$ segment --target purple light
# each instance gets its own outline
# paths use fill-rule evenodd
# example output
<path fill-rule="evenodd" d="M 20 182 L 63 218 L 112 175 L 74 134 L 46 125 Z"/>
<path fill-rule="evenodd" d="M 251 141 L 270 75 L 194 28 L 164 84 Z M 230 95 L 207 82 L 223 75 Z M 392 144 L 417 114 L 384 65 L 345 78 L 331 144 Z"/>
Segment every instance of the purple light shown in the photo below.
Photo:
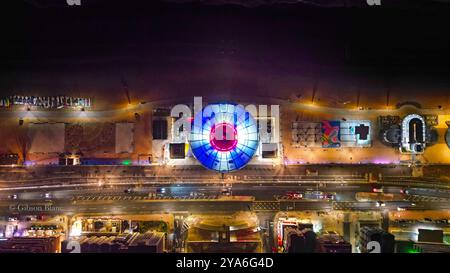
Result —
<path fill-rule="evenodd" d="M 305 162 L 301 160 L 294 160 L 288 159 L 284 159 L 284 164 L 287 165 L 305 164 Z"/>
<path fill-rule="evenodd" d="M 25 166 L 31 166 L 35 165 L 35 162 L 34 161 L 30 161 L 26 160 L 24 163 Z"/>
<path fill-rule="evenodd" d="M 377 164 L 398 164 L 399 162 L 394 160 L 382 159 L 374 159 L 376 160 L 372 161 L 372 163 Z"/>

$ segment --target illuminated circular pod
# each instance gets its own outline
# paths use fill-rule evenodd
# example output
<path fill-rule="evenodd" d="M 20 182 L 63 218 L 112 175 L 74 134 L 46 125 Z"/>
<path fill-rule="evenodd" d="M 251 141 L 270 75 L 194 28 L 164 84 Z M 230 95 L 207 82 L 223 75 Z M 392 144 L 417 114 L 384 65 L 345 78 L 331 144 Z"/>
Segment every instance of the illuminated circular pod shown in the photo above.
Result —
<path fill-rule="evenodd" d="M 209 169 L 223 173 L 237 170 L 245 166 L 251 160 L 257 149 L 258 145 L 258 136 L 257 125 L 255 120 L 250 113 L 245 111 L 244 107 L 231 104 L 212 104 L 207 106 L 195 116 L 192 122 L 192 127 L 189 138 L 191 150 L 197 160 L 204 166 Z"/>

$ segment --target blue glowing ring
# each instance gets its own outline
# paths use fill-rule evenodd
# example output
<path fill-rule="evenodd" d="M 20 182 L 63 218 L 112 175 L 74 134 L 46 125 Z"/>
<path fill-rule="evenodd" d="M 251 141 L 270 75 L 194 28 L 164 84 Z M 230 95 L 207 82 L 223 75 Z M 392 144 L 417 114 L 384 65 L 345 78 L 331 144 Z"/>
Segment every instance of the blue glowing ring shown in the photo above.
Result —
<path fill-rule="evenodd" d="M 223 173 L 234 171 L 242 168 L 251 160 L 257 149 L 258 145 L 258 132 L 256 122 L 252 115 L 243 108 L 232 104 L 211 104 L 206 107 L 195 116 L 193 121 L 189 139 L 190 148 L 195 157 L 204 167 Z"/>

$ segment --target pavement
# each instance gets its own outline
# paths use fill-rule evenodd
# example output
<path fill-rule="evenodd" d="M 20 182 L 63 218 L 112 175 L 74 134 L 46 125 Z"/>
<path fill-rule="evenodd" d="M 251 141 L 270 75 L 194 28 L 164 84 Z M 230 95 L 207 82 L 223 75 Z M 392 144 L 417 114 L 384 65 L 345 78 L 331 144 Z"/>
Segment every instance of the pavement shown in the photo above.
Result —
<path fill-rule="evenodd" d="M 438 141 L 433 146 L 427 147 L 424 154 L 414 157 L 424 164 L 450 164 L 450 150 L 445 142 L 444 136 L 447 126 L 445 122 L 450 118 L 450 109 L 440 109 L 436 108 L 420 109 L 408 105 L 398 108 L 360 109 L 356 107 L 329 107 L 315 104 L 305 101 L 292 101 L 268 97 L 265 103 L 280 105 L 282 118 L 280 124 L 280 131 L 282 138 L 283 159 L 285 164 L 322 164 L 339 162 L 347 164 L 364 163 L 398 163 L 412 160 L 411 155 L 402 155 L 397 148 L 390 147 L 381 143 L 378 136 L 377 119 L 379 115 L 396 115 L 403 117 L 411 113 L 416 113 L 424 115 L 437 115 L 439 123 L 436 127 L 439 133 Z M 152 118 L 151 111 L 159 105 L 172 105 L 170 100 L 131 104 L 118 109 L 98 111 L 28 111 L 24 110 L 6 111 L 0 111 L 0 118 L 3 122 L 0 126 L 0 137 L 5 140 L 4 148 L 21 153 L 16 141 L 18 133 L 17 122 L 19 118 L 25 119 L 24 129 L 28 123 L 35 122 L 97 123 L 106 122 L 126 121 L 135 123 L 134 139 L 135 145 L 135 150 L 127 156 L 139 161 L 140 155 L 152 154 L 155 161 L 161 161 L 160 154 L 161 147 L 153 144 L 149 125 Z M 367 148 L 346 148 L 328 149 L 309 147 L 295 147 L 291 145 L 291 126 L 293 121 L 312 121 L 319 122 L 323 120 L 367 120 L 371 121 L 372 146 Z M 56 159 L 55 154 L 42 155 L 38 153 L 28 155 L 43 163 Z M 100 148 L 97 150 L 80 147 L 86 154 L 85 156 L 101 155 L 104 150 Z M 238 96 L 235 101 L 244 101 L 250 99 Z M 140 119 L 135 118 L 134 113 L 140 113 Z"/>

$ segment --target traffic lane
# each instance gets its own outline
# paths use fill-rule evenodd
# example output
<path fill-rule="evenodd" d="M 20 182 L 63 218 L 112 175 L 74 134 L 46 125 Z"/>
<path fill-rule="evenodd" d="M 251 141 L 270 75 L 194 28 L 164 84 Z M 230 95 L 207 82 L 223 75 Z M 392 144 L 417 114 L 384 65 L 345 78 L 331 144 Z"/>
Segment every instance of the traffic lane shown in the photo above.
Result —
<path fill-rule="evenodd" d="M 109 213 L 115 214 L 126 213 L 135 213 L 164 212 L 187 211 L 196 213 L 230 211 L 248 211 L 252 209 L 252 202 L 229 202 L 211 201 L 201 202 L 190 201 L 186 202 L 167 202 L 135 203 L 131 204 L 123 203 L 116 203 L 108 205 L 101 204 L 77 205 L 75 207 L 71 206 L 68 211 L 76 213 L 84 212 Z M 418 203 L 413 206 L 410 202 L 397 201 L 395 202 L 385 202 L 385 206 L 378 207 L 375 202 L 354 202 L 353 206 L 348 210 L 380 210 L 395 211 L 400 207 L 412 210 L 433 209 L 450 209 L 450 202 L 445 202 L 437 204 L 423 203 Z M 280 203 L 279 211 L 299 210 L 329 210 L 334 209 L 336 203 L 319 201 L 284 201 Z"/>
<path fill-rule="evenodd" d="M 81 205 L 54 203 L 46 209 L 38 210 L 34 209 L 40 204 L 34 203 L 17 203 L 6 206 L 0 206 L 0 215 L 4 216 L 19 215 L 54 215 L 93 214 L 117 215 L 124 214 L 137 214 L 182 212 L 201 213 L 214 213 L 227 212 L 248 211 L 253 210 L 251 202 L 233 202 L 207 201 L 203 202 L 193 201 L 182 202 L 167 201 L 163 202 L 139 203 L 133 203 L 117 202 L 109 204 L 94 203 Z M 308 210 L 312 211 L 329 210 L 356 211 L 368 211 L 372 210 L 389 211 L 394 211 L 400 207 L 409 210 L 450 210 L 450 202 L 429 203 L 417 203 L 413 206 L 410 202 L 385 202 L 385 206 L 377 207 L 376 202 L 348 202 L 353 204 L 325 202 L 287 201 L 289 202 L 280 202 L 279 209 L 273 209 L 273 211 L 303 211 Z M 33 208 L 33 210 L 23 209 L 28 207 Z M 18 209 L 18 205 L 22 205 L 22 209 Z M 41 201 L 40 206 L 44 207 Z"/>
<path fill-rule="evenodd" d="M 218 174 L 212 174 L 200 166 L 176 166 L 172 167 L 150 166 L 124 166 L 42 166 L 28 167 L 27 170 L 32 170 L 34 178 L 48 178 L 53 176 L 62 174 L 66 177 L 81 176 L 88 177 L 92 176 L 99 177 L 112 174 L 141 176 L 149 173 L 154 174 L 180 177 L 181 176 L 193 176 L 206 175 L 210 177 L 219 178 Z M 307 171 L 317 171 L 319 175 L 364 175 L 371 172 L 397 176 L 411 175 L 413 169 L 407 166 L 395 164 L 391 165 L 383 164 L 319 164 L 317 165 L 290 165 L 278 167 L 255 165 L 249 165 L 245 168 L 237 171 L 231 174 L 225 175 L 225 177 L 253 175 L 256 173 L 264 176 L 283 175 L 291 176 L 294 175 L 306 175 Z M 12 172 L 18 172 L 14 169 L 24 170 L 23 167 L 14 168 L 0 169 L 1 172 L 8 174 Z"/>
<path fill-rule="evenodd" d="M 287 211 L 306 210 L 329 210 L 333 209 L 333 207 L 332 202 L 314 201 L 282 201 L 284 202 L 280 202 L 280 210 L 283 211 Z"/>
<path fill-rule="evenodd" d="M 283 186 L 273 185 L 254 186 L 236 185 L 231 188 L 233 195 L 244 196 L 253 196 L 258 200 L 274 200 L 278 196 L 284 196 L 291 191 L 298 191 L 302 192 L 319 190 L 325 192 L 347 192 L 338 196 L 338 201 L 343 200 L 350 200 L 357 191 L 368 191 L 371 187 L 367 185 L 334 185 L 329 187 L 322 186 L 314 187 L 306 185 L 287 185 Z M 17 199 L 22 200 L 45 199 L 68 199 L 75 195 L 110 195 L 124 194 L 124 190 L 129 189 L 126 187 L 118 187 L 114 189 L 110 188 L 106 189 L 95 187 L 91 189 L 76 190 L 58 190 L 54 191 L 46 189 L 42 189 L 35 191 L 16 191 L 9 193 L 4 192 L 0 195 L 0 199 L 6 200 L 12 195 L 17 195 Z M 224 187 L 220 186 L 189 185 L 185 186 L 172 185 L 164 187 L 141 187 L 139 188 L 129 187 L 134 194 L 146 195 L 150 192 L 155 192 L 157 188 L 164 188 L 165 195 L 172 196 L 210 195 L 219 195 Z"/>
<path fill-rule="evenodd" d="M 450 199 L 450 190 L 442 189 L 427 188 L 407 187 L 383 187 L 383 192 L 386 193 L 398 194 L 402 194 L 407 192 L 407 195 L 414 195 L 428 197 L 433 197 L 446 198 Z"/>
<path fill-rule="evenodd" d="M 450 201 L 440 202 L 421 202 L 399 201 L 391 201 L 381 202 L 385 204 L 377 207 L 377 202 L 372 202 L 347 202 L 349 203 L 353 203 L 351 207 L 357 210 L 362 210 L 377 209 L 383 211 L 383 210 L 390 211 L 395 211 L 399 209 L 399 208 L 409 210 L 446 210 L 450 209 Z M 335 204 L 336 207 L 345 208 L 346 202 L 336 203 Z"/>
<path fill-rule="evenodd" d="M 336 192 L 335 200 L 339 202 L 351 201 L 355 201 L 355 194 L 358 192 L 368 192 L 372 191 L 371 185 L 346 185 L 348 184 L 340 185 L 331 184 L 314 187 L 309 185 L 259 185 L 247 186 L 240 184 L 231 187 L 233 195 L 253 196 L 258 200 L 274 200 L 278 196 L 284 196 L 289 192 L 295 191 L 302 192 L 318 190 L 327 193 Z M 124 190 L 128 187 L 104 188 L 95 187 L 90 189 L 78 189 L 50 191 L 46 189 L 42 189 L 37 191 L 19 191 L 15 192 L 18 200 L 49 199 L 69 199 L 76 195 L 116 195 L 124 194 Z M 146 195 L 150 192 L 155 192 L 157 188 L 164 188 L 167 196 L 189 196 L 194 193 L 197 195 L 219 195 L 224 187 L 213 185 L 209 186 L 199 185 L 174 185 L 163 187 L 142 187 L 138 188 L 130 187 L 134 194 L 139 194 Z M 433 196 L 446 198 L 450 197 L 450 191 L 438 189 L 429 189 L 409 188 L 409 193 L 414 195 Z M 398 193 L 405 188 L 386 186 L 383 192 L 390 193 Z M 3 200 L 9 199 L 12 193 L 3 192 L 0 196 Z M 50 195 L 47 198 L 46 194 Z"/>
<path fill-rule="evenodd" d="M 131 188 L 134 194 L 139 194 L 146 195 L 150 192 L 154 192 L 159 188 L 165 188 L 167 196 L 189 196 L 193 193 L 201 195 L 219 195 L 224 187 L 221 185 L 211 185 L 207 186 L 199 184 L 176 184 L 163 187 L 139 187 L 141 188 L 119 186 L 111 188 L 96 187 L 79 189 L 55 190 L 41 189 L 34 191 L 22 191 L 4 192 L 0 193 L 0 200 L 8 200 L 12 195 L 16 194 L 18 200 L 28 200 L 39 199 L 46 200 L 69 199 L 76 195 L 84 195 L 88 196 L 97 195 L 119 195 L 124 194 L 124 190 Z M 327 193 L 336 192 L 335 201 L 344 202 L 355 201 L 355 194 L 358 192 L 368 192 L 372 191 L 372 186 L 367 184 L 319 184 L 315 187 L 311 185 L 297 184 L 287 184 L 282 185 L 274 183 L 270 185 L 261 184 L 255 185 L 234 184 L 231 188 L 233 195 L 254 196 L 256 200 L 274 200 L 278 196 L 285 196 L 288 192 L 293 191 L 301 192 L 318 190 Z M 427 188 L 428 189 L 414 188 L 408 188 L 410 194 L 416 195 L 431 196 L 446 198 L 450 197 L 450 190 Z M 399 193 L 404 187 L 388 186 L 384 186 L 384 192 L 389 193 Z"/>
<path fill-rule="evenodd" d="M 109 185 L 105 184 L 101 188 L 97 182 L 83 187 L 83 185 L 75 185 L 69 188 L 63 188 L 39 187 L 28 189 L 9 189 L 5 188 L 0 190 L 0 197 L 6 193 L 15 191 L 19 192 L 42 191 L 60 191 L 93 190 L 108 191 L 117 188 L 134 188 L 138 192 L 142 192 L 150 189 L 161 188 L 165 188 L 169 189 L 173 192 L 186 192 L 199 190 L 202 191 L 207 191 L 211 189 L 220 189 L 226 187 L 230 187 L 234 190 L 246 190 L 250 189 L 255 190 L 270 188 L 271 189 L 276 188 L 290 190 L 294 188 L 313 190 L 317 189 L 338 190 L 343 191 L 348 190 L 352 190 L 356 188 L 367 191 L 371 190 L 372 185 L 377 183 L 367 183 L 363 184 L 345 180 L 337 183 L 336 182 L 318 181 L 319 182 L 313 181 L 314 183 L 304 181 L 292 182 L 288 183 L 284 182 L 266 182 L 242 183 L 238 182 L 218 183 L 191 183 L 193 182 L 173 183 L 170 184 L 164 183 L 148 185 L 142 185 L 137 183 L 126 185 L 113 184 Z M 384 186 L 385 190 L 391 189 L 392 191 L 397 192 L 404 188 L 415 189 L 415 187 Z M 430 188 L 422 190 L 426 191 L 432 191 L 436 189 Z M 135 188 L 139 184 L 141 188 Z"/>
<path fill-rule="evenodd" d="M 91 213 L 104 213 L 110 215 L 133 213 L 139 214 L 157 212 L 171 212 L 188 211 L 193 213 L 243 211 L 250 211 L 252 202 L 230 201 L 164 201 L 162 202 L 116 202 L 107 204 L 99 202 L 96 203 L 92 202 L 88 204 L 73 204 L 69 202 L 49 202 L 45 204 L 42 202 L 18 202 L 12 203 L 6 206 L 4 205 L 0 206 L 1 215 L 6 215 L 17 214 L 21 215 L 40 214 L 58 215 L 62 214 Z"/>
<path fill-rule="evenodd" d="M 408 190 L 408 194 L 411 195 L 427 196 L 434 197 L 449 198 L 450 200 L 450 190 L 439 189 L 435 189 L 415 188 L 409 188 L 411 189 L 406 189 Z"/>
<path fill-rule="evenodd" d="M 345 180 L 337 182 L 335 181 L 317 180 L 319 181 L 275 182 L 271 181 L 247 182 L 243 183 L 236 181 L 224 181 L 223 183 L 215 182 L 207 183 L 209 182 L 174 182 L 169 184 L 167 183 L 149 182 L 148 184 L 137 183 L 136 181 L 128 183 L 123 181 L 113 182 L 108 182 L 101 184 L 94 182 L 89 183 L 85 182 L 77 184 L 63 183 L 49 184 L 43 183 L 43 185 L 37 186 L 29 185 L 25 184 L 22 186 L 16 184 L 12 187 L 8 187 L 0 188 L 0 196 L 5 193 L 9 192 L 44 191 L 57 191 L 63 189 L 71 190 L 78 189 L 94 189 L 107 190 L 112 187 L 122 188 L 129 187 L 133 188 L 137 185 L 142 185 L 143 188 L 166 187 L 176 191 L 178 190 L 173 187 L 179 187 L 178 191 L 182 191 L 185 188 L 198 188 L 196 187 L 217 188 L 224 187 L 228 184 L 233 186 L 233 188 L 237 190 L 250 188 L 255 189 L 267 187 L 287 187 L 285 188 L 297 187 L 301 188 L 305 186 L 311 188 L 325 188 L 328 190 L 337 190 L 341 191 L 355 187 L 359 187 L 365 190 L 370 190 L 371 184 L 366 182 L 363 184 L 359 181 Z M 400 190 L 402 186 L 384 186 L 387 188 L 391 187 Z M 405 188 L 411 186 L 405 184 Z"/>
<path fill-rule="evenodd" d="M 25 190 L 6 191 L 0 192 L 0 200 L 11 200 L 13 195 L 16 195 L 18 200 L 36 200 L 43 199 L 41 200 L 50 199 L 71 199 L 74 195 L 87 194 L 101 194 L 110 192 L 111 193 L 123 193 L 123 189 L 118 189 L 107 191 L 103 188 L 93 187 L 94 188 L 72 189 L 63 189 L 57 190 L 47 189 Z M 47 198 L 46 196 L 47 192 L 49 194 Z"/>

